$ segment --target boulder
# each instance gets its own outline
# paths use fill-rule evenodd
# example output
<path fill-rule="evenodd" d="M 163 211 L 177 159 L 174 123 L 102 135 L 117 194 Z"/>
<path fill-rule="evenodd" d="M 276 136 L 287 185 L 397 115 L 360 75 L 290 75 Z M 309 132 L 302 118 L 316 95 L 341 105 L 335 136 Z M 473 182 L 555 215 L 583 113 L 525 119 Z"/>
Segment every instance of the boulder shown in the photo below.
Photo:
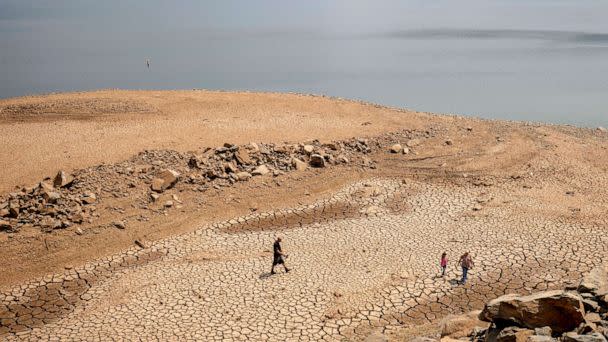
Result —
<path fill-rule="evenodd" d="M 61 198 L 61 194 L 57 192 L 53 191 L 48 191 L 50 192 L 44 192 L 43 195 L 43 199 L 48 203 L 55 203 Z"/>
<path fill-rule="evenodd" d="M 303 148 L 303 150 L 305 153 L 310 155 L 311 154 L 314 152 L 314 146 L 312 145 L 304 145 Z"/>
<path fill-rule="evenodd" d="M 261 165 L 259 166 L 253 170 L 251 174 L 254 176 L 266 175 L 266 174 L 270 173 L 270 171 L 266 165 Z"/>
<path fill-rule="evenodd" d="M 275 146 L 273 149 L 274 152 L 285 154 L 289 153 L 291 146 L 289 145 L 278 145 L 280 146 Z"/>
<path fill-rule="evenodd" d="M 513 294 L 504 295 L 487 303 L 479 316 L 480 319 L 487 322 L 496 322 L 512 323 L 522 327 L 533 329 L 547 326 L 551 328 L 553 332 L 560 334 L 574 329 L 584 322 L 584 318 L 585 312 L 583 306 L 582 298 L 577 294 L 559 290 L 549 291 L 526 296 L 520 296 Z"/>
<path fill-rule="evenodd" d="M 124 229 L 126 228 L 126 224 L 122 221 L 115 221 L 111 224 L 115 225 L 113 226 L 119 229 Z"/>
<path fill-rule="evenodd" d="M 336 159 L 338 163 L 347 164 L 349 163 L 349 160 L 346 156 L 342 155 L 338 155 L 338 157 Z"/>
<path fill-rule="evenodd" d="M 75 213 L 69 216 L 69 220 L 75 223 L 79 223 L 78 224 L 82 223 L 85 219 L 85 217 L 82 212 L 78 213 Z"/>
<path fill-rule="evenodd" d="M 508 327 L 501 330 L 497 335 L 495 341 L 498 342 L 526 342 L 528 338 L 534 334 L 534 330 L 525 329 L 517 327 Z"/>
<path fill-rule="evenodd" d="M 552 336 L 552 330 L 550 327 L 546 326 L 547 327 L 535 328 L 535 335 L 542 336 Z"/>
<path fill-rule="evenodd" d="M 54 187 L 59 188 L 66 187 L 72 184 L 74 180 L 74 177 L 68 174 L 67 174 L 62 170 L 60 170 L 55 177 L 53 181 L 53 183 Z"/>
<path fill-rule="evenodd" d="M 252 163 L 252 160 L 247 151 L 243 149 L 239 149 L 235 155 L 236 158 L 238 163 L 242 165 L 248 165 Z"/>
<path fill-rule="evenodd" d="M 604 265 L 595 268 L 590 272 L 584 276 L 579 285 L 577 291 L 581 293 L 589 293 L 595 296 L 602 296 L 608 294 L 608 265 Z"/>
<path fill-rule="evenodd" d="M 330 143 L 326 143 L 322 146 L 324 146 L 334 151 L 337 151 L 338 150 L 338 146 L 337 144 L 333 142 L 328 142 Z"/>
<path fill-rule="evenodd" d="M 325 167 L 325 161 L 324 157 L 318 154 L 312 154 L 310 160 L 310 165 L 318 168 Z"/>
<path fill-rule="evenodd" d="M 238 168 L 234 165 L 235 164 L 231 162 L 227 162 L 223 164 L 224 171 L 228 173 L 236 173 L 238 172 Z"/>
<path fill-rule="evenodd" d="M 241 181 L 245 181 L 251 178 L 253 176 L 250 173 L 246 172 L 240 172 L 236 174 L 236 180 Z"/>
<path fill-rule="evenodd" d="M 556 342 L 557 340 L 551 337 L 552 336 L 537 335 L 532 335 L 527 338 L 526 342 Z"/>
<path fill-rule="evenodd" d="M 403 148 L 402 145 L 398 144 L 395 144 L 390 147 L 390 152 L 393 153 L 398 153 L 402 152 Z"/>
<path fill-rule="evenodd" d="M 153 179 L 151 187 L 152 190 L 158 192 L 162 192 L 174 186 L 177 182 L 179 178 L 179 173 L 173 170 L 167 169 L 160 172 L 157 177 Z"/>
<path fill-rule="evenodd" d="M 194 156 L 189 158 L 188 165 L 191 169 L 192 168 L 202 169 L 204 164 L 201 161 L 199 156 Z"/>
<path fill-rule="evenodd" d="M 403 155 L 404 154 L 408 154 L 410 153 L 410 149 L 406 147 L 405 146 L 402 150 Z"/>
<path fill-rule="evenodd" d="M 608 132 L 608 129 L 604 128 L 606 127 L 599 126 L 601 127 L 597 127 L 597 130 L 600 132 L 604 133 Z"/>
<path fill-rule="evenodd" d="M 8 230 L 8 231 L 12 230 L 12 227 L 9 221 L 4 220 L 0 220 L 0 231 L 3 230 Z"/>
<path fill-rule="evenodd" d="M 605 342 L 607 341 L 605 337 L 601 334 L 599 333 L 594 333 L 586 335 L 580 335 L 575 332 L 568 332 L 562 336 L 562 341 L 567 342 Z"/>
<path fill-rule="evenodd" d="M 46 216 L 40 221 L 40 225 L 44 230 L 49 231 L 54 229 L 58 229 L 62 228 L 62 222 L 58 220 L 51 218 L 53 217 Z"/>
<path fill-rule="evenodd" d="M 294 168 L 298 171 L 302 171 L 306 169 L 307 168 L 307 164 L 301 160 L 297 158 L 293 157 L 291 160 L 291 163 Z"/>
<path fill-rule="evenodd" d="M 45 201 L 49 203 L 55 203 L 61 196 L 55 189 L 52 185 L 46 182 L 41 182 L 38 187 L 39 192 L 42 196 Z"/>
<path fill-rule="evenodd" d="M 257 143 L 253 142 L 251 142 L 245 147 L 249 150 L 255 152 L 259 152 L 260 150 L 260 149 Z"/>
<path fill-rule="evenodd" d="M 490 324 L 477 319 L 481 311 L 473 311 L 469 313 L 460 315 L 449 315 L 442 320 L 441 325 L 441 337 L 448 337 L 456 339 L 467 337 L 472 335 L 476 327 L 477 328 L 487 328 Z"/>
<path fill-rule="evenodd" d="M 90 191 L 86 191 L 83 195 L 81 199 L 83 203 L 88 204 L 92 204 L 96 202 L 97 200 L 96 194 Z"/>
<path fill-rule="evenodd" d="M 7 216 L 12 218 L 16 218 L 18 217 L 20 212 L 21 212 L 21 206 L 19 205 L 19 201 L 15 200 L 14 201 L 10 201 L 8 207 L 8 214 Z"/>

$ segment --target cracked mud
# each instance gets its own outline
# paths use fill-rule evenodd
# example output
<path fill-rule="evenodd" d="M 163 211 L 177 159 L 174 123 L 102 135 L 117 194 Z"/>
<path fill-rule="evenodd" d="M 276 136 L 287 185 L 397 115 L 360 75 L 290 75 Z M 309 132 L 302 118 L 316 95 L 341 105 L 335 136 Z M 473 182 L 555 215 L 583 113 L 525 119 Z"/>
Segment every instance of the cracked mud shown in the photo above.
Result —
<path fill-rule="evenodd" d="M 577 279 L 607 256 L 607 238 L 603 231 L 604 222 L 582 223 L 568 216 L 546 218 L 529 209 L 538 205 L 535 198 L 518 196 L 521 185 L 515 181 L 496 187 L 480 187 L 467 183 L 460 185 L 391 178 L 375 178 L 353 183 L 329 197 L 313 204 L 248 215 L 202 227 L 194 232 L 158 241 L 141 248 L 133 247 L 121 253 L 5 290 L 0 295 L 0 337 L 8 341 L 25 340 L 205 340 L 334 341 L 359 339 L 378 329 L 386 333 L 404 326 L 435 321 L 452 312 L 461 312 L 481 307 L 486 300 L 508 292 L 524 293 L 558 287 L 567 281 Z M 283 236 L 288 266 L 294 271 L 270 276 L 272 242 L 277 235 Z M 466 286 L 455 285 L 460 274 L 455 262 L 465 250 L 472 253 L 476 263 Z M 445 250 L 449 259 L 447 277 L 439 277 L 439 256 Z"/>

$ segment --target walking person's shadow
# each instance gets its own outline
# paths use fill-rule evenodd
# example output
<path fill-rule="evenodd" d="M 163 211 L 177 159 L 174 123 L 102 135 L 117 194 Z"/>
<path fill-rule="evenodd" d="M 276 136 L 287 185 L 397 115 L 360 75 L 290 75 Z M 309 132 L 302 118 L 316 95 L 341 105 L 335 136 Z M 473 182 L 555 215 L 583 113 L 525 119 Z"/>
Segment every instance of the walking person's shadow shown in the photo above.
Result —
<path fill-rule="evenodd" d="M 266 279 L 272 276 L 273 275 L 269 272 L 264 272 L 260 274 L 259 279 L 262 280 Z"/>

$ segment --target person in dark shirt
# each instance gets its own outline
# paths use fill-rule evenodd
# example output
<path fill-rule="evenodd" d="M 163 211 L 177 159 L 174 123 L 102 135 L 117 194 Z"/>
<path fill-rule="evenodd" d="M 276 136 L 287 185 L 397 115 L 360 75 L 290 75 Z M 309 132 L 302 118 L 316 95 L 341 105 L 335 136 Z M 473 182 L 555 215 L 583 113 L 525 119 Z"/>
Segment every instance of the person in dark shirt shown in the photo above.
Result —
<path fill-rule="evenodd" d="M 273 261 L 272 265 L 271 274 L 275 274 L 274 270 L 275 266 L 280 264 L 284 267 L 286 272 L 290 272 L 286 265 L 284 259 L 288 256 L 282 252 L 282 249 L 280 244 L 282 240 L 281 237 L 277 237 L 277 238 L 274 243 L 273 248 Z"/>

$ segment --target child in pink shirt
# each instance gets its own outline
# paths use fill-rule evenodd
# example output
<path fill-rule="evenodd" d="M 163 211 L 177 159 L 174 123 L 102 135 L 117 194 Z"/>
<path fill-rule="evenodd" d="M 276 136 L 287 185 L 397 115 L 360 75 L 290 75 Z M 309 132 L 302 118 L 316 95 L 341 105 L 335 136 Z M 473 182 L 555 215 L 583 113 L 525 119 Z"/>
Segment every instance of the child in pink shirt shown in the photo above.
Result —
<path fill-rule="evenodd" d="M 440 264 L 442 271 L 441 277 L 445 276 L 445 274 L 447 266 L 448 258 L 447 260 L 447 255 L 444 251 L 441 256 Z"/>

